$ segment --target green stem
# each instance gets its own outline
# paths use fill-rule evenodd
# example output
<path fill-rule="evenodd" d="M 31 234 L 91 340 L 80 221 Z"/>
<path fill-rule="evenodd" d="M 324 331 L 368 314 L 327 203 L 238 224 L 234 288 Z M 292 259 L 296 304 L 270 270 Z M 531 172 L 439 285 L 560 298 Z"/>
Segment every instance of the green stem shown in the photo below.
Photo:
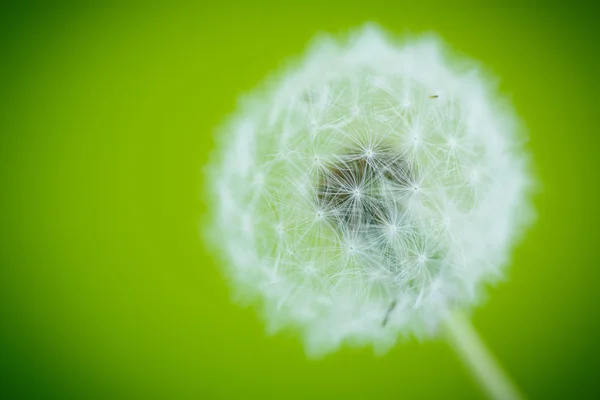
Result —
<path fill-rule="evenodd" d="M 499 400 L 516 400 L 524 398 L 517 388 L 488 349 L 472 325 L 469 319 L 460 313 L 455 313 L 446 320 L 447 333 L 448 339 L 458 355 L 489 397 L 490 399 Z"/>

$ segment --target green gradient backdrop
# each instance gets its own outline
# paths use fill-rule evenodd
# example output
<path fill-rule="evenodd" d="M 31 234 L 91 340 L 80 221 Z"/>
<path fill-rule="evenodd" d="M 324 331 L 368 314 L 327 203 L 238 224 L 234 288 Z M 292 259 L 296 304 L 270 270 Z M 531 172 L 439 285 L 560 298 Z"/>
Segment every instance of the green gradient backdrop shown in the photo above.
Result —
<path fill-rule="evenodd" d="M 459 51 L 484 62 L 501 80 L 501 86 L 529 127 L 532 150 L 544 189 L 536 199 L 540 220 L 516 252 L 507 282 L 490 291 L 489 300 L 475 313 L 474 324 L 530 398 L 590 397 L 599 390 L 598 259 L 598 70 L 598 11 L 571 1 L 564 4 L 508 2 L 448 5 L 444 2 L 349 1 L 332 3 L 306 1 L 296 4 L 255 2 L 184 5 L 68 6 L 0 5 L 0 303 L 1 398 L 102 398 L 247 398 L 304 399 L 481 398 L 481 393 L 443 341 L 399 345 L 385 357 L 374 357 L 369 349 L 345 350 L 318 361 L 307 361 L 297 338 L 286 336 L 266 337 L 254 310 L 231 305 L 227 287 L 199 239 L 197 223 L 204 212 L 201 170 L 212 147 L 211 129 L 235 107 L 236 95 L 251 88 L 286 57 L 299 53 L 316 30 L 339 31 L 372 19 L 395 31 L 437 31 Z"/>

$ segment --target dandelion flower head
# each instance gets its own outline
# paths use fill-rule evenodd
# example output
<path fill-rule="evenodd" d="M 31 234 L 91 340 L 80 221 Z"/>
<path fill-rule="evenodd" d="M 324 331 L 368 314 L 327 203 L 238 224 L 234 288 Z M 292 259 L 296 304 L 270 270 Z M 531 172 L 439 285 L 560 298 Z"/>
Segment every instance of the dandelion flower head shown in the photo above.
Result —
<path fill-rule="evenodd" d="M 218 146 L 208 171 L 214 216 L 209 236 L 223 257 L 224 270 L 235 292 L 259 303 L 269 330 L 293 329 L 299 332 L 310 355 L 331 352 L 343 344 L 372 345 L 381 352 L 390 348 L 399 336 L 433 334 L 447 313 L 456 307 L 471 307 L 479 302 L 484 285 L 501 277 L 513 247 L 530 218 L 528 191 L 531 181 L 519 123 L 509 105 L 496 94 L 489 78 L 472 62 L 454 57 L 440 40 L 430 35 L 396 42 L 374 25 L 367 25 L 342 40 L 325 35 L 312 42 L 305 55 L 241 100 L 237 111 L 225 122 L 217 138 Z"/>

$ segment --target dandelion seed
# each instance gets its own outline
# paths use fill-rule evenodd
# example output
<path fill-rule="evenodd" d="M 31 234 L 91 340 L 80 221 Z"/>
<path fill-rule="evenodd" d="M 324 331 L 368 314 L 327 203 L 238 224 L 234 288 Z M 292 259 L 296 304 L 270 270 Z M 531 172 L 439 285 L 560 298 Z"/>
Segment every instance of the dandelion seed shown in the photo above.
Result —
<path fill-rule="evenodd" d="M 390 315 L 396 306 L 396 301 L 393 301 L 387 311 L 381 325 L 384 327 L 386 326 Z"/>

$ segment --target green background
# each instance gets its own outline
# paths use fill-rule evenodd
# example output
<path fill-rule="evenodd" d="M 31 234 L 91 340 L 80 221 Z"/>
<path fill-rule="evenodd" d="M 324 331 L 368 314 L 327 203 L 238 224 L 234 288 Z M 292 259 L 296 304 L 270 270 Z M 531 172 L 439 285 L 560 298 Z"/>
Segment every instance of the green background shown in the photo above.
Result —
<path fill-rule="evenodd" d="M 0 6 L 0 357 L 1 372 L 0 397 L 10 399 L 32 398 L 95 399 L 255 398 L 304 399 L 481 398 L 482 394 L 444 341 L 405 342 L 383 357 L 374 357 L 370 349 L 346 349 L 320 360 L 307 360 L 298 339 L 287 334 L 268 338 L 255 310 L 231 305 L 229 289 L 199 237 L 198 223 L 206 213 L 201 169 L 213 147 L 212 128 L 235 107 L 237 95 L 250 89 L 288 57 L 299 54 L 316 31 L 340 32 L 370 20 L 398 32 L 437 31 L 458 51 L 484 62 L 501 80 L 501 90 L 511 98 L 530 131 L 530 145 L 542 189 L 535 199 L 539 220 L 516 251 L 505 282 L 489 292 L 488 300 L 475 313 L 473 323 L 529 398 L 589 398 L 598 393 L 599 360 L 598 285 L 598 97 L 598 11 L 579 2 L 498 2 L 449 4 L 445 1 L 347 1 L 341 2 L 213 2 L 115 5 L 93 2 L 37 4 L 3 2 Z"/>

